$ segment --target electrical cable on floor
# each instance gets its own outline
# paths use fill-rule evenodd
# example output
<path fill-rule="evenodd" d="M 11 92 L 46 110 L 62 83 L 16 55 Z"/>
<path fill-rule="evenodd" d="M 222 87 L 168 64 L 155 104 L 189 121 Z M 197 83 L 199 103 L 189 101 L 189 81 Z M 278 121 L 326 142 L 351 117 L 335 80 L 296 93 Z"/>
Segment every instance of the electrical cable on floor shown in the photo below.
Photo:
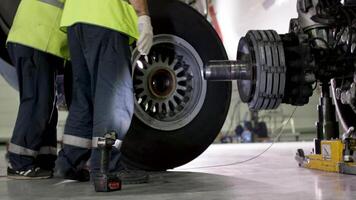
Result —
<path fill-rule="evenodd" d="M 242 164 L 254 160 L 258 158 L 267 152 L 267 151 L 271 149 L 273 145 L 277 142 L 279 138 L 283 133 L 284 129 L 293 117 L 297 109 L 297 107 L 295 107 L 293 111 L 287 121 L 279 128 L 280 130 L 280 131 L 276 137 L 274 138 L 272 142 L 265 150 L 258 154 L 248 159 L 241 161 L 239 161 L 228 164 L 213 165 L 207 166 L 197 167 L 189 168 L 177 169 L 180 170 L 187 170 L 202 169 L 211 168 L 224 167 L 236 165 Z"/>

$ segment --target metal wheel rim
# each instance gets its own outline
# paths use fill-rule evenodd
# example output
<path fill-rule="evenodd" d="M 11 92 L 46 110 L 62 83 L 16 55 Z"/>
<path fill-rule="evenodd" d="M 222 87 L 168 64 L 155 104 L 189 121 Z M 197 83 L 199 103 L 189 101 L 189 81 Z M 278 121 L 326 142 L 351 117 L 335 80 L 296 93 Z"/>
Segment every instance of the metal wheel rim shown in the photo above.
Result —
<path fill-rule="evenodd" d="M 206 96 L 207 84 L 203 77 L 203 62 L 197 52 L 188 42 L 181 38 L 174 35 L 165 34 L 155 35 L 152 50 L 146 63 L 144 58 L 140 57 L 139 53 L 136 48 L 133 53 L 133 74 L 135 98 L 135 116 L 146 125 L 155 129 L 167 131 L 172 131 L 182 128 L 195 119 L 202 107 Z M 161 98 L 154 97 L 150 91 L 151 85 L 148 81 L 149 77 L 157 70 L 166 70 L 167 72 L 175 74 L 175 84 L 171 93 L 167 97 Z M 162 48 L 167 46 L 167 50 L 174 51 L 173 56 L 164 56 L 165 53 L 158 51 L 154 48 L 159 46 Z"/>

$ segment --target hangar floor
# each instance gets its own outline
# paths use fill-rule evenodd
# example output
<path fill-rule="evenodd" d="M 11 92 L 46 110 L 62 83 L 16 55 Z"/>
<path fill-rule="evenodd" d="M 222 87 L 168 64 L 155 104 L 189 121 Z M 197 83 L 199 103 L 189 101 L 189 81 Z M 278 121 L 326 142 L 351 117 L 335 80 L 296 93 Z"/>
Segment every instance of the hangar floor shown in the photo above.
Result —
<path fill-rule="evenodd" d="M 297 148 L 303 148 L 308 152 L 312 147 L 312 143 L 277 143 L 271 149 L 260 157 L 249 162 L 237 165 L 212 168 L 198 168 L 203 166 L 227 164 L 248 159 L 264 150 L 269 144 L 235 144 L 213 145 L 202 155 L 194 161 L 173 171 L 158 173 L 152 173 L 150 184 L 124 186 L 122 191 L 110 193 L 95 193 L 89 183 L 80 183 L 55 179 L 35 181 L 22 181 L 8 180 L 5 176 L 4 148 L 1 149 L 1 156 L 0 200 L 13 199 L 19 200 L 26 199 L 83 199 L 87 200 L 96 199 L 108 200 L 119 199 L 127 200 L 136 199 L 149 200 L 172 199 L 202 199 L 206 200 L 213 199 L 220 200 L 231 199 L 254 199 L 286 199 L 291 200 L 298 199 L 305 200 L 314 199 L 319 200 L 356 199 L 356 176 L 345 175 L 315 171 L 299 168 L 294 159 L 294 155 Z"/>

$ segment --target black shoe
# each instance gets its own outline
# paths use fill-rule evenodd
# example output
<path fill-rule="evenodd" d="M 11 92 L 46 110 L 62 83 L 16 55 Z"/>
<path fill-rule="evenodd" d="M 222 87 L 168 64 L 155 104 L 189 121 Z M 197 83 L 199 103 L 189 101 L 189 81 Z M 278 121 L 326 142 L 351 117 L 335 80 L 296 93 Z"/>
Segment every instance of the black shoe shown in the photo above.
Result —
<path fill-rule="evenodd" d="M 65 179 L 76 180 L 80 182 L 86 182 L 90 180 L 90 174 L 88 170 L 86 169 L 78 169 L 80 170 L 73 171 L 66 173 L 66 175 L 64 177 Z"/>
<path fill-rule="evenodd" d="M 38 167 L 34 168 L 24 171 L 18 171 L 8 167 L 7 170 L 7 177 L 12 179 L 27 180 L 44 179 L 48 179 L 52 177 L 53 175 L 53 171 L 51 170 L 45 170 Z"/>
<path fill-rule="evenodd" d="M 65 172 L 62 171 L 57 168 L 55 168 L 54 177 L 59 178 L 67 179 L 72 180 L 76 180 L 80 182 L 86 182 L 90 180 L 90 174 L 88 170 L 86 169 L 81 169 L 77 170 L 71 169 Z"/>
<path fill-rule="evenodd" d="M 142 170 L 137 170 L 123 169 L 117 173 L 118 178 L 122 181 L 122 184 L 137 184 L 148 183 L 149 179 L 149 176 L 147 172 Z"/>

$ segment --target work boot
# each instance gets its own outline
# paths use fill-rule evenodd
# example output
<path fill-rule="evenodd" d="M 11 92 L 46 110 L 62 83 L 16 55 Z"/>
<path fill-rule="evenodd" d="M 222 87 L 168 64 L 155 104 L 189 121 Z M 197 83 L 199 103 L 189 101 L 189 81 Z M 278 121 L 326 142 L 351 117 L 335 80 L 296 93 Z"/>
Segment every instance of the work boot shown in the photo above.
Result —
<path fill-rule="evenodd" d="M 54 171 L 54 175 L 56 178 L 60 178 L 72 180 L 76 180 L 80 182 L 86 182 L 90 180 L 89 166 L 88 161 L 81 161 L 78 165 L 74 166 L 70 165 L 68 161 L 67 163 L 67 160 L 58 158 L 56 161 L 56 165 Z"/>
<path fill-rule="evenodd" d="M 118 172 L 117 173 L 118 178 L 122 181 L 122 184 L 137 184 L 148 183 L 149 179 L 149 175 L 146 171 L 140 170 L 123 169 Z"/>
<path fill-rule="evenodd" d="M 45 170 L 38 167 L 35 167 L 31 169 L 27 170 L 22 170 L 24 171 L 19 170 L 15 170 L 10 167 L 8 167 L 7 170 L 7 177 L 11 179 L 28 180 L 33 179 L 31 180 L 40 179 L 48 179 L 52 177 L 53 175 L 53 171 L 51 170 Z"/>
<path fill-rule="evenodd" d="M 88 170 L 86 169 L 79 169 L 77 170 L 71 169 L 65 172 L 59 171 L 61 170 L 56 169 L 55 171 L 55 175 L 53 176 L 60 178 L 72 180 L 76 180 L 80 182 L 86 182 L 90 180 L 90 174 Z"/>
<path fill-rule="evenodd" d="M 88 170 L 86 169 L 81 169 L 74 171 L 70 171 L 66 173 L 64 177 L 65 179 L 76 180 L 80 182 L 86 182 L 90 180 L 90 174 Z"/>

